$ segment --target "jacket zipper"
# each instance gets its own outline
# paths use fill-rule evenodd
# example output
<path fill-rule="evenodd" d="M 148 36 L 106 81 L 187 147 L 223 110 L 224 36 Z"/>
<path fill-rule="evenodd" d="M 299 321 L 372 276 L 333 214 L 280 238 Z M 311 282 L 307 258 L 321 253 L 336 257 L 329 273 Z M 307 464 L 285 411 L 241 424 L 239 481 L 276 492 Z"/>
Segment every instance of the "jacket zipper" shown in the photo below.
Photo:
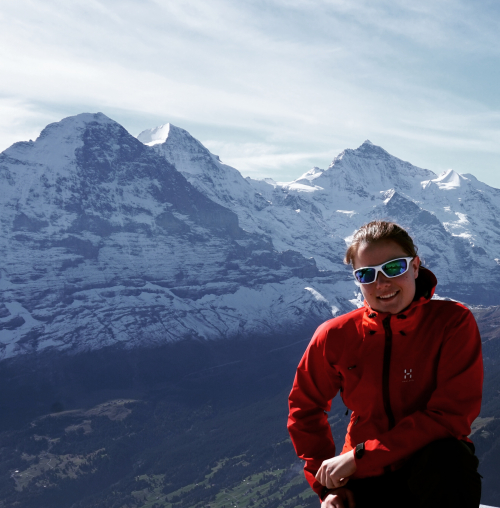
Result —
<path fill-rule="evenodd" d="M 384 408 L 389 422 L 389 431 L 395 426 L 395 420 L 390 401 L 390 368 L 392 348 L 392 330 L 390 326 L 390 316 L 387 316 L 383 321 L 383 325 L 385 332 L 385 339 L 383 363 L 383 368 L 382 387 Z"/>

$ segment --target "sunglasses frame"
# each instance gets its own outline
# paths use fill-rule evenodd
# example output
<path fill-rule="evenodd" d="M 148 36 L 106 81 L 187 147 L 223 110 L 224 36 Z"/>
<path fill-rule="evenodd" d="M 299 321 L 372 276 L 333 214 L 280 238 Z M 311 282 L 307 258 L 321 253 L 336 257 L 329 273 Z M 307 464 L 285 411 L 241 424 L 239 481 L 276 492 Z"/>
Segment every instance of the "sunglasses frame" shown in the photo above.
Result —
<path fill-rule="evenodd" d="M 407 272 L 409 269 L 411 261 L 416 257 L 413 256 L 406 257 L 399 257 L 385 262 L 379 265 L 373 266 L 361 267 L 357 269 L 353 270 L 353 275 L 355 279 L 355 283 L 358 285 L 366 285 L 374 283 L 377 280 L 379 272 L 383 273 L 384 276 L 388 278 L 395 278 L 400 276 Z M 382 267 L 392 262 L 402 260 L 403 258 L 407 264 L 405 271 L 399 274 L 392 276 L 386 274 Z M 369 269 L 375 269 L 375 276 L 373 281 L 363 283 L 358 280 L 356 276 L 356 272 L 360 270 Z"/>

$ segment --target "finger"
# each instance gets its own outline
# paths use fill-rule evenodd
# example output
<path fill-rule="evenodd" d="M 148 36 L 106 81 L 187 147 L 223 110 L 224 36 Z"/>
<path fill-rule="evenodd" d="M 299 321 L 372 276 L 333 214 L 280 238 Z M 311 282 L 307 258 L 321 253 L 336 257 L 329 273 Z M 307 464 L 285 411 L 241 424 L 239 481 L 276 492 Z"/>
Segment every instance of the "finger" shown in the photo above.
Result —
<path fill-rule="evenodd" d="M 333 478 L 327 477 L 325 482 L 324 484 L 328 489 L 332 489 L 335 488 L 335 485 L 332 479 Z"/>
<path fill-rule="evenodd" d="M 345 506 L 340 496 L 329 494 L 321 504 L 321 508 L 345 508 Z"/>
<path fill-rule="evenodd" d="M 349 508 L 355 508 L 356 504 L 355 505 L 355 500 L 353 492 L 350 490 L 346 489 L 346 495 L 348 503 Z"/>
<path fill-rule="evenodd" d="M 323 470 L 321 469 L 320 469 L 317 474 L 316 477 L 317 481 L 324 486 L 326 486 L 326 478 Z"/>
<path fill-rule="evenodd" d="M 316 480 L 323 485 L 326 485 L 323 483 L 324 479 L 324 468 L 325 467 L 321 466 L 315 476 Z"/>
<path fill-rule="evenodd" d="M 337 508 L 345 508 L 345 506 L 340 496 L 334 496 L 334 498 L 332 502 L 332 507 Z"/>
<path fill-rule="evenodd" d="M 330 508 L 333 506 L 334 506 L 332 502 L 332 495 L 330 494 L 328 494 L 324 499 L 321 504 L 321 508 Z"/>
<path fill-rule="evenodd" d="M 327 486 L 327 482 L 328 476 L 325 468 L 324 467 L 321 471 L 320 478 L 320 483 L 325 486 Z"/>

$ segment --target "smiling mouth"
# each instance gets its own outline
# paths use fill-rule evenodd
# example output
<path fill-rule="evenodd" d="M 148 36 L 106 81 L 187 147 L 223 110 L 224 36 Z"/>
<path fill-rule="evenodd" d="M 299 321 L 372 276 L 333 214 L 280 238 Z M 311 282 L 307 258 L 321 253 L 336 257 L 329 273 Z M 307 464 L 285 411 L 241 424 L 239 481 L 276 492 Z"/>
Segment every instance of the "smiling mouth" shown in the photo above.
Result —
<path fill-rule="evenodd" d="M 390 299 L 395 296 L 398 292 L 399 291 L 396 291 L 392 293 L 387 295 L 379 296 L 377 298 L 386 300 Z"/>

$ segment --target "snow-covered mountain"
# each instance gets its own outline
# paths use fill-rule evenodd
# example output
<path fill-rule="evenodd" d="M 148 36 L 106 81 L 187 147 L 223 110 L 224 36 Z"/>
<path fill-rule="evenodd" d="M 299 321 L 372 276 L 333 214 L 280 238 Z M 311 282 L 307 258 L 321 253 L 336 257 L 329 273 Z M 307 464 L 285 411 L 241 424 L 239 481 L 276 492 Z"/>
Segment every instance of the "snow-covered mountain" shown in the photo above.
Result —
<path fill-rule="evenodd" d="M 392 219 L 405 226 L 415 238 L 421 256 L 428 267 L 435 271 L 439 281 L 438 294 L 473 304 L 498 304 L 500 300 L 499 284 L 500 270 L 500 190 L 488 186 L 469 174 L 460 175 L 451 169 L 438 176 L 431 171 L 416 167 L 391 155 L 368 140 L 355 150 L 347 149 L 337 156 L 326 170 L 315 167 L 290 183 L 276 183 L 269 179 L 258 181 L 243 178 L 235 169 L 225 165 L 185 131 L 172 126 L 164 127 L 158 130 L 145 131 L 138 136 L 145 141 L 155 137 L 152 147 L 174 165 L 201 192 L 235 212 L 245 230 L 269 236 L 277 250 L 294 249 L 315 260 L 319 269 L 345 274 L 347 268 L 342 264 L 343 254 L 353 232 L 363 223 L 376 218 Z M 252 194 L 248 189 L 249 184 L 256 191 Z"/>
<path fill-rule="evenodd" d="M 272 334 L 309 327 L 315 321 L 330 317 L 339 308 L 346 308 L 348 301 L 325 300 L 307 281 L 311 278 L 326 279 L 330 274 L 318 270 L 314 261 L 293 250 L 277 251 L 268 237 L 245 231 L 240 227 L 235 213 L 213 201 L 195 188 L 164 158 L 132 136 L 122 127 L 102 114 L 82 114 L 47 126 L 36 141 L 16 143 L 0 155 L 0 274 L 0 354 L 2 358 L 51 347 L 76 351 L 121 343 L 127 346 L 152 345 L 189 337 L 207 339 Z"/>
<path fill-rule="evenodd" d="M 117 123 L 101 114 L 80 114 L 47 126 L 36 141 L 16 143 L 0 155 L 0 357 L 50 348 L 77 351 L 119 344 L 131 347 L 176 341 L 187 337 L 209 339 L 280 335 L 308 330 L 336 313 L 350 310 L 360 300 L 349 269 L 341 261 L 353 230 L 372 218 L 393 218 L 413 232 L 423 257 L 440 281 L 437 293 L 473 304 L 498 303 L 500 271 L 500 192 L 469 176 L 450 171 L 440 176 L 397 159 L 366 140 L 359 148 L 342 152 L 326 170 L 314 168 L 289 184 L 243 178 L 236 169 L 224 164 L 186 131 L 169 124 L 145 131 L 136 139 Z"/>

